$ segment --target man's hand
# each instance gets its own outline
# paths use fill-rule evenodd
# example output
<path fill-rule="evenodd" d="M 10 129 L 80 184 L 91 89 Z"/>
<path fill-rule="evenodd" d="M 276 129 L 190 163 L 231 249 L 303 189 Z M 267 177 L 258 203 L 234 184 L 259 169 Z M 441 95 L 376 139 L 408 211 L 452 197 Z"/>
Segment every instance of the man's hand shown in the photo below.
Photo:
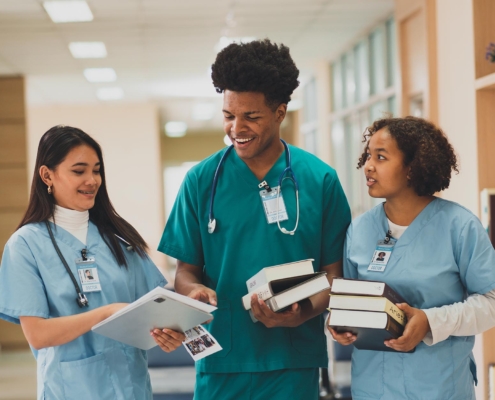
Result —
<path fill-rule="evenodd" d="M 414 308 L 405 303 L 396 304 L 402 310 L 403 310 L 407 318 L 407 322 L 402 336 L 397 339 L 393 339 L 385 341 L 385 345 L 397 351 L 406 352 L 415 348 L 423 339 L 430 330 L 429 322 L 425 313 L 420 309 Z"/>
<path fill-rule="evenodd" d="M 257 294 L 253 294 L 251 298 L 251 309 L 255 318 L 262 323 L 268 328 L 279 327 L 294 327 L 298 326 L 302 323 L 301 318 L 301 306 L 297 303 L 293 304 L 290 309 L 283 312 L 274 313 L 262 299 L 258 300 Z"/>
<path fill-rule="evenodd" d="M 205 303 L 208 303 L 214 306 L 217 306 L 217 296 L 215 291 L 201 284 L 196 284 L 192 290 L 186 295 L 189 297 L 201 301 Z"/>

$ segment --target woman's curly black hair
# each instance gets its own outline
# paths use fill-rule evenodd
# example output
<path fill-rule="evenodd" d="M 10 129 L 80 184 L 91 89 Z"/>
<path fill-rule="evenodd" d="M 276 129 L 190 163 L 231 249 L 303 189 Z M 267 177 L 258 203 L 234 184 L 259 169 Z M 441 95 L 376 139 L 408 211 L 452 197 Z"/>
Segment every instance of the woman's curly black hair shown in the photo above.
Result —
<path fill-rule="evenodd" d="M 235 43 L 231 44 L 219 52 L 212 67 L 212 80 L 217 92 L 221 93 L 226 90 L 241 92 L 259 92 L 264 94 L 268 106 L 274 109 L 281 104 L 287 104 L 290 100 L 290 96 L 299 84 L 298 78 L 299 72 L 289 53 L 289 48 L 281 44 L 272 43 L 267 39 L 239 44 Z"/>
<path fill-rule="evenodd" d="M 453 148 L 443 131 L 430 122 L 420 118 L 410 116 L 403 118 L 386 118 L 375 121 L 365 132 L 363 142 L 369 143 L 370 138 L 379 130 L 385 128 L 395 140 L 399 149 L 404 154 L 404 165 L 410 168 L 409 176 L 409 184 L 419 196 L 430 196 L 449 187 L 452 170 L 459 174 L 457 158 Z M 367 159 L 368 143 L 359 160 L 357 169 L 363 167 Z"/>

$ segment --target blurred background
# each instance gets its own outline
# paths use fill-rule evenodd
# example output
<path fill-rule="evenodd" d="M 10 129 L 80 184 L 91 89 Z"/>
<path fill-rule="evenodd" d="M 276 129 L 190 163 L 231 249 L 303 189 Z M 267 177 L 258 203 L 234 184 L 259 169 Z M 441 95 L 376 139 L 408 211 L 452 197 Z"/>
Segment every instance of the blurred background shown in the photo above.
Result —
<path fill-rule="evenodd" d="M 293 95 L 282 129 L 282 138 L 317 155 L 337 170 L 355 217 L 377 203 L 368 196 L 362 171 L 355 169 L 362 146 L 362 132 L 372 121 L 388 114 L 399 116 L 414 115 L 432 120 L 445 130 L 460 157 L 461 173 L 453 178 L 450 188 L 442 196 L 460 203 L 481 217 L 480 190 L 495 187 L 495 62 L 495 49 L 486 49 L 495 39 L 495 0 L 73 0 L 53 1 L 31 0 L 0 0 L 0 250 L 15 228 L 26 208 L 39 138 L 52 126 L 62 124 L 79 127 L 95 138 L 103 146 L 110 197 L 119 213 L 139 230 L 152 249 L 157 247 L 165 222 L 185 173 L 191 166 L 226 145 L 222 124 L 222 98 L 211 85 L 210 69 L 217 52 L 230 43 L 266 38 L 287 45 L 300 72 L 300 86 Z M 0 320 L 0 399 L 35 399 L 36 388 L 35 363 L 19 327 Z M 490 331 L 477 337 L 475 352 L 479 370 L 478 399 L 488 399 L 488 365 L 495 361 L 495 334 Z M 171 283 L 176 262 L 153 250 L 151 256 Z M 334 357 L 329 369 L 332 383 L 349 382 L 348 364 L 339 371 Z"/>

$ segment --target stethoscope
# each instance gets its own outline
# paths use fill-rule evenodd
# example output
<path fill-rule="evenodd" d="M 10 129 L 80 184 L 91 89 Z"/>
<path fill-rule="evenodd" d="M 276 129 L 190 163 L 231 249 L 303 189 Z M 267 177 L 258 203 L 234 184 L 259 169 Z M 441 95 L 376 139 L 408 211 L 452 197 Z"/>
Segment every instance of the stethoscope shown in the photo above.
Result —
<path fill-rule="evenodd" d="M 54 236 L 49 222 L 45 221 L 46 226 L 51 240 L 54 247 L 58 255 L 66 270 L 70 277 L 76 291 L 77 295 L 76 301 L 80 308 L 89 306 L 89 302 L 85 294 L 81 290 L 74 275 L 68 265 L 66 261 L 59 248 Z M 132 251 L 133 247 L 123 238 L 115 234 L 116 237 L 125 244 L 128 251 Z M 81 251 L 82 260 L 85 261 L 87 260 L 87 249 L 83 248 Z"/>
<path fill-rule="evenodd" d="M 277 218 L 277 224 L 280 231 L 285 234 L 294 235 L 298 227 L 299 215 L 299 186 L 291 165 L 291 156 L 289 148 L 287 144 L 284 140 L 280 139 L 285 149 L 286 167 L 280 175 L 279 177 L 278 184 L 279 188 L 277 192 L 277 217 L 279 214 L 280 196 L 282 188 L 282 183 L 285 179 L 289 179 L 293 181 L 296 189 L 296 223 L 293 230 L 288 230 L 285 228 L 280 226 L 280 222 Z M 210 201 L 209 214 L 208 231 L 211 235 L 215 231 L 216 225 L 216 220 L 213 212 L 214 198 L 217 186 L 220 170 L 225 161 L 226 158 L 235 145 L 230 145 L 223 154 L 217 166 L 212 183 L 210 194 Z"/>

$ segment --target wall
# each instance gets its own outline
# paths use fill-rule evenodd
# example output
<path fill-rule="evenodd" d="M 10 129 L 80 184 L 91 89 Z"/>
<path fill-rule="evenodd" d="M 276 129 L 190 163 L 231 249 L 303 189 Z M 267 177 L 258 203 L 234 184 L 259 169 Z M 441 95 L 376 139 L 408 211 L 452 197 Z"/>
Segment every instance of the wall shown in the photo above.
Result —
<path fill-rule="evenodd" d="M 186 136 L 179 138 L 170 138 L 164 135 L 161 136 L 161 154 L 163 165 L 177 164 L 185 162 L 200 161 L 214 153 L 225 147 L 223 140 L 225 133 L 220 129 L 217 131 L 215 130 L 191 134 L 186 134 Z"/>
<path fill-rule="evenodd" d="M 449 189 L 445 191 L 443 197 L 460 203 L 478 215 L 479 208 L 477 146 L 476 135 L 476 103 L 474 87 L 475 76 L 472 2 L 471 0 L 457 0 L 454 8 L 450 0 L 437 0 L 438 95 L 439 125 L 445 131 L 459 156 L 460 162 L 460 175 L 454 175 Z"/>
<path fill-rule="evenodd" d="M 156 251 L 164 225 L 163 189 L 160 156 L 160 148 L 158 114 L 155 106 L 147 104 L 103 104 L 99 105 L 33 106 L 28 108 L 28 166 L 31 180 L 39 139 L 52 125 L 63 124 L 78 127 L 96 139 L 102 147 L 106 168 L 107 184 L 110 197 L 118 213 L 136 228 L 148 243 L 152 258 L 159 267 L 165 268 L 165 257 Z"/>
<path fill-rule="evenodd" d="M 20 77 L 1 77 L 0 82 L 0 258 L 5 244 L 19 223 L 25 211 L 28 201 L 26 157 L 26 138 L 24 92 L 24 79 Z M 20 326 L 0 320 L 0 347 L 7 348 L 27 347 L 27 343 L 24 338 Z"/>

